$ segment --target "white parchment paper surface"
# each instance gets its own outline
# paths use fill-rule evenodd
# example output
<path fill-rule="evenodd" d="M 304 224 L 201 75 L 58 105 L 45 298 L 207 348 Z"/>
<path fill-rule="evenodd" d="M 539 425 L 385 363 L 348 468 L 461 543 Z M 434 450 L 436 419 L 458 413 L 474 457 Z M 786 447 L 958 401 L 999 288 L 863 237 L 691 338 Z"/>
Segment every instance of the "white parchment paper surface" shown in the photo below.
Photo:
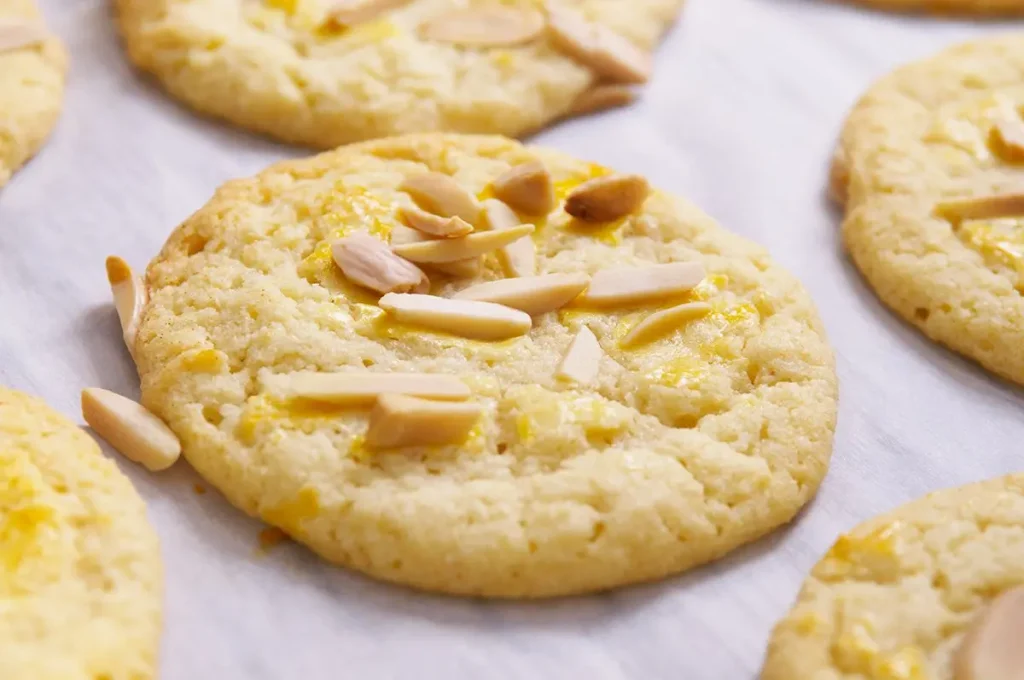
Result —
<path fill-rule="evenodd" d="M 816 500 L 792 525 L 716 564 L 677 578 L 600 596 L 527 604 L 475 602 L 418 594 L 329 566 L 298 545 L 284 544 L 261 556 L 257 538 L 262 525 L 241 515 L 214 492 L 195 494 L 198 478 L 183 461 L 161 476 L 121 463 L 145 498 L 161 537 L 167 573 L 165 630 L 161 661 L 163 680 L 397 678 L 730 680 L 757 677 L 770 627 L 789 607 L 804 575 L 838 535 L 858 522 L 929 491 L 1024 469 L 1024 393 L 924 339 L 881 307 L 839 249 L 837 215 L 823 196 L 829 155 L 844 114 L 871 81 L 897 65 L 964 39 L 1022 26 L 889 16 L 813 0 L 692 0 L 658 55 L 656 74 L 641 103 L 629 109 L 562 125 L 532 140 L 624 170 L 643 173 L 655 184 L 691 198 L 728 228 L 762 243 L 812 291 L 836 350 L 841 381 L 841 407 L 832 468 Z M 99 385 L 137 398 L 137 377 L 124 349 L 104 272 L 103 259 L 114 252 L 143 268 L 174 226 L 203 204 L 221 182 L 256 172 L 274 161 L 309 153 L 256 138 L 191 114 L 129 68 L 122 56 L 106 0 L 40 0 L 51 26 L 67 42 L 73 59 L 63 119 L 49 144 L 0 194 L 0 383 L 40 395 L 79 423 L 78 390 Z"/>

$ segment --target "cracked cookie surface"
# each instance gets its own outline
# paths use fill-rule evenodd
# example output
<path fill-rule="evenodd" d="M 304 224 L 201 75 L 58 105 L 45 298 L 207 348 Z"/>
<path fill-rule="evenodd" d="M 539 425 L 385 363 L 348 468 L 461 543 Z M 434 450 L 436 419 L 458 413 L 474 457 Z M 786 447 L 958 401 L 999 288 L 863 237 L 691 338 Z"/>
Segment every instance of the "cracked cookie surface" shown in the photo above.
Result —
<path fill-rule="evenodd" d="M 1000 594 L 1024 583 L 1024 475 L 1014 475 L 977 484 L 936 492 L 866 522 L 838 539 L 804 584 L 794 607 L 774 629 L 761 679 L 765 680 L 849 680 L 871 678 L 953 680 L 953 656 L 976 616 Z"/>
<path fill-rule="evenodd" d="M 581 224 L 566 215 L 561 205 L 571 190 L 608 169 L 499 137 L 420 135 L 369 142 L 270 168 L 254 178 L 227 183 L 206 206 L 177 229 L 146 272 L 150 295 L 135 345 L 145 403 L 180 435 L 187 459 L 237 506 L 278 526 L 329 559 L 382 579 L 450 593 L 506 597 L 537 597 L 597 590 L 672 574 L 712 560 L 790 520 L 815 491 L 828 466 L 836 411 L 836 382 L 832 355 L 816 312 L 805 290 L 759 247 L 722 229 L 694 206 L 656 190 L 636 213 L 608 224 Z M 701 262 L 709 275 L 696 289 L 657 306 L 599 310 L 571 307 L 537 316 L 528 334 L 503 341 L 478 341 L 401 325 L 377 307 L 378 296 L 345 281 L 331 257 L 331 240 L 360 229 L 386 239 L 412 198 L 397 189 L 405 179 L 430 170 L 451 176 L 471 193 L 486 200 L 493 182 L 511 167 L 539 159 L 551 173 L 558 204 L 550 214 L 533 218 L 538 273 L 577 272 L 687 260 Z M 366 446 L 369 411 L 284 401 L 264 391 L 267 375 L 312 370 L 441 373 L 462 378 L 485 413 L 463 444 L 380 451 Z M 618 343 L 648 312 L 689 300 L 707 302 L 709 313 L 652 342 L 625 350 Z M 563 355 L 583 324 L 592 330 L 604 349 L 598 376 L 588 388 L 556 379 Z M 445 296 L 503 274 L 493 252 L 471 279 L 431 273 L 431 293 Z"/>
<path fill-rule="evenodd" d="M 39 42 L 8 50 L 0 49 L 0 187 L 7 183 L 13 173 L 39 151 L 57 121 L 62 104 L 67 57 L 62 45 L 56 38 L 51 37 Z M 18 20 L 41 22 L 42 18 L 32 0 L 0 0 L 0 23 Z"/>
<path fill-rule="evenodd" d="M 844 240 L 852 258 L 881 299 L 898 314 L 933 338 L 1010 380 L 1024 383 L 1024 299 L 1024 215 L 1009 215 L 996 219 L 954 221 L 936 214 L 940 202 L 1020 192 L 1024 184 L 1024 167 L 995 136 L 998 124 L 1024 129 L 1019 110 L 1024 101 L 1024 38 L 1007 36 L 956 46 L 932 58 L 903 67 L 874 85 L 854 108 L 845 125 L 832 169 L 831 192 L 845 201 Z"/>
<path fill-rule="evenodd" d="M 566 114 L 579 96 L 595 84 L 595 74 L 557 51 L 544 36 L 527 44 L 490 47 L 466 47 L 422 38 L 419 29 L 426 21 L 454 9 L 448 0 L 411 0 L 351 28 L 334 30 L 325 26 L 330 0 L 118 0 L 119 22 L 129 56 L 142 69 L 155 75 L 172 94 L 200 111 L 284 140 L 321 148 L 390 135 L 430 131 L 524 135 Z M 683 0 L 569 0 L 562 3 L 623 36 L 645 51 L 651 51 L 678 12 Z M 533 0 L 500 3 L 490 0 L 469 0 L 458 7 L 539 9 L 543 3 Z"/>
<path fill-rule="evenodd" d="M 128 479 L 105 457 L 90 436 L 37 399 L 0 386 L 0 676 L 6 680 L 93 678 L 136 678 L 142 680 L 154 677 L 161 622 L 163 576 L 157 536 L 145 517 L 145 506 Z"/>

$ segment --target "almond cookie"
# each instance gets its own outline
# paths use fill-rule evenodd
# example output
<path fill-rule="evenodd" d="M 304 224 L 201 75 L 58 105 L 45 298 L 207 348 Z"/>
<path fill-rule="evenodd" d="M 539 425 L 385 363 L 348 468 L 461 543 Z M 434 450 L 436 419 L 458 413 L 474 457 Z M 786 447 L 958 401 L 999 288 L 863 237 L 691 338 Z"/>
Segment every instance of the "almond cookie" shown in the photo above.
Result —
<path fill-rule="evenodd" d="M 1024 123 L 1020 111 L 1024 95 L 1019 76 L 1024 70 L 1024 39 L 1016 36 L 977 41 L 956 47 L 926 61 L 905 66 L 874 85 L 853 110 L 845 126 L 832 171 L 832 193 L 845 203 L 844 241 L 853 259 L 882 301 L 935 340 L 975 360 L 999 375 L 1024 383 L 1024 301 L 1024 164 Z"/>
<path fill-rule="evenodd" d="M 222 187 L 211 202 L 178 228 L 147 271 L 148 298 L 134 342 L 145 404 L 179 435 L 186 459 L 237 506 L 284 530 L 328 559 L 389 581 L 450 593 L 496 597 L 539 597 L 598 590 L 676 573 L 716 558 L 788 521 L 814 493 L 828 466 L 836 409 L 834 362 L 814 307 L 803 288 L 760 248 L 722 229 L 690 204 L 630 180 L 623 201 L 632 211 L 607 222 L 583 221 L 565 213 L 567 197 L 604 206 L 607 182 L 588 189 L 589 179 L 615 175 L 608 169 L 503 138 L 431 134 L 379 140 L 288 163 Z M 544 172 L 516 172 L 536 188 L 513 192 L 526 205 L 551 205 L 541 214 L 518 213 L 493 196 L 519 166 L 540 163 Z M 412 208 L 473 225 L 467 236 L 429 235 L 404 222 Z M 696 313 L 652 316 L 685 303 L 698 304 Z"/>
<path fill-rule="evenodd" d="M 455 5 L 445 0 L 168 0 L 117 0 L 120 27 L 129 56 L 140 68 L 155 75 L 172 94 L 200 111 L 282 140 L 323 148 L 394 134 L 437 131 L 525 135 L 571 113 L 630 103 L 631 97 L 601 95 L 611 86 L 622 88 L 647 81 L 651 68 L 651 52 L 678 12 L 683 0 L 633 0 L 627 3 L 605 0 L 471 0 Z"/>
<path fill-rule="evenodd" d="M 899 12 L 909 12 L 942 15 L 982 16 L 1017 15 L 1024 14 L 1024 7 L 1019 0 L 847 0 L 853 3 L 873 7 L 877 9 Z"/>
<path fill-rule="evenodd" d="M 127 478 L 102 453 L 91 437 L 38 399 L 0 387 L 0 676 L 6 680 L 38 680 L 44 678 L 154 678 L 161 622 L 163 576 L 157 536 L 145 517 L 145 506 Z"/>
<path fill-rule="evenodd" d="M 1014 475 L 968 486 L 936 492 L 866 522 L 840 538 L 811 572 L 792 609 L 773 631 L 761 679 L 768 680 L 863 678 L 905 680 L 1011 680 L 1021 676 L 1020 634 L 1024 610 L 1024 475 Z"/>
<path fill-rule="evenodd" d="M 33 0 L 0 0 L 0 188 L 10 179 L 11 175 L 40 149 L 56 122 L 61 108 L 66 67 L 66 55 L 61 43 L 46 30 Z"/>

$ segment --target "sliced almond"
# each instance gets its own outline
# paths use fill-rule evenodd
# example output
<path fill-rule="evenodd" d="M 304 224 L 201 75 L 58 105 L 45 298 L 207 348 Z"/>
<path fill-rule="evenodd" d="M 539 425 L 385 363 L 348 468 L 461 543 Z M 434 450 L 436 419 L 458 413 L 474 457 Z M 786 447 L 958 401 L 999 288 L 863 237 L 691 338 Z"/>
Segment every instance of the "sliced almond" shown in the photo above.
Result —
<path fill-rule="evenodd" d="M 495 196 L 512 209 L 531 215 L 546 215 L 557 205 L 552 178 L 545 165 L 541 161 L 535 160 L 512 167 L 493 181 L 492 188 Z"/>
<path fill-rule="evenodd" d="M 632 88 L 617 84 L 598 84 L 585 91 L 574 101 L 566 115 L 571 116 L 580 116 L 620 107 L 627 106 L 636 100 L 636 93 Z"/>
<path fill-rule="evenodd" d="M 575 299 L 586 287 L 591 279 L 588 275 L 580 273 L 557 273 L 538 276 L 495 280 L 468 287 L 454 295 L 452 299 L 473 300 L 497 303 L 523 311 L 534 316 L 559 309 Z"/>
<path fill-rule="evenodd" d="M 997 122 L 993 127 L 990 134 L 990 142 L 994 150 L 999 157 L 1010 162 L 1024 162 L 1024 123 L 1019 119 L 1004 119 Z"/>
<path fill-rule="evenodd" d="M 474 258 L 445 263 L 436 263 L 428 266 L 432 268 L 449 275 L 460 278 L 473 278 L 477 276 L 481 273 L 483 266 L 482 257 Z"/>
<path fill-rule="evenodd" d="M 455 376 L 444 374 L 407 373 L 345 372 L 326 373 L 311 371 L 294 372 L 264 377 L 264 387 L 285 398 L 301 399 L 353 407 L 370 405 L 383 393 L 398 393 L 440 400 L 466 400 L 470 395 L 470 389 Z"/>
<path fill-rule="evenodd" d="M 626 348 L 650 342 L 661 337 L 678 328 L 687 321 L 705 316 L 712 308 L 705 302 L 692 302 L 674 306 L 649 315 L 634 326 L 619 343 L 621 347 Z"/>
<path fill-rule="evenodd" d="M 429 290 L 429 280 L 425 273 L 410 262 L 394 254 L 389 246 L 380 240 L 365 233 L 357 232 L 332 243 L 331 250 L 334 261 L 348 279 L 362 286 L 381 293 L 414 291 L 425 292 Z"/>
<path fill-rule="evenodd" d="M 480 206 L 475 197 L 450 176 L 434 172 L 428 172 L 407 177 L 398 188 L 410 195 L 419 207 L 429 212 L 442 217 L 459 217 L 471 225 L 476 225 L 480 218 Z"/>
<path fill-rule="evenodd" d="M 589 22 L 575 12 L 549 3 L 548 10 L 548 33 L 553 46 L 567 56 L 592 71 L 602 79 L 617 83 L 637 84 L 646 82 L 650 78 L 651 60 L 649 55 L 627 39 L 602 25 Z"/>
<path fill-rule="evenodd" d="M 456 239 L 432 240 L 396 245 L 391 246 L 394 252 L 405 259 L 419 263 L 445 263 L 473 258 L 509 244 L 534 232 L 534 225 L 520 225 L 509 229 L 478 232 Z"/>
<path fill-rule="evenodd" d="M 997 598 L 976 618 L 953 658 L 954 680 L 1020 680 L 1024 662 L 1024 646 L 1022 642 L 1024 631 L 1024 587 L 1018 587 L 1003 593 Z"/>
<path fill-rule="evenodd" d="M 473 231 L 473 226 L 458 217 L 442 217 L 415 207 L 402 207 L 399 211 L 399 215 L 406 225 L 432 237 L 439 238 L 455 238 L 467 235 Z"/>
<path fill-rule="evenodd" d="M 484 302 L 449 299 L 426 295 L 404 294 L 388 294 L 381 298 L 378 305 L 399 321 L 474 339 L 487 340 L 499 340 L 522 335 L 528 332 L 533 325 L 529 314 L 502 305 Z"/>
<path fill-rule="evenodd" d="M 532 239 L 525 238 L 514 241 L 498 250 L 499 259 L 507 274 L 514 277 L 535 275 L 537 270 L 536 257 L 536 247 Z M 520 221 L 515 212 L 501 201 L 494 199 L 488 199 L 483 202 L 484 217 L 483 225 L 494 230 L 507 229 L 519 225 Z"/>
<path fill-rule="evenodd" d="M 1019 216 L 1024 216 L 1024 192 L 1019 193 L 997 194 L 945 200 L 938 203 L 935 208 L 935 214 L 954 223 L 971 220 L 980 220 Z"/>
<path fill-rule="evenodd" d="M 394 224 L 391 229 L 391 246 L 418 242 L 431 239 L 426 234 L 410 227 L 400 224 Z"/>
<path fill-rule="evenodd" d="M 344 28 L 374 20 L 389 11 L 407 5 L 411 0 L 337 0 L 328 10 L 327 21 L 328 27 L 339 28 Z"/>
<path fill-rule="evenodd" d="M 134 350 L 136 337 L 143 310 L 148 300 L 148 293 L 144 282 L 141 277 L 135 274 L 127 263 L 122 258 L 115 256 L 109 256 L 106 260 L 106 269 L 113 296 L 115 306 L 123 332 L 123 339 L 128 350 L 134 360 Z"/>
<path fill-rule="evenodd" d="M 699 284 L 705 278 L 705 270 L 699 262 L 679 262 L 678 263 L 660 264 L 643 267 L 602 270 L 593 275 L 590 285 L 580 300 L 581 304 L 600 307 L 623 306 L 642 303 L 685 293 Z"/>
<path fill-rule="evenodd" d="M 538 12 L 507 7 L 487 7 L 483 8 L 453 10 L 432 18 L 420 25 L 419 30 L 420 36 L 425 39 L 468 47 L 491 47 L 521 45 L 537 39 L 544 32 L 545 22 L 543 16 Z"/>
<path fill-rule="evenodd" d="M 31 46 L 44 41 L 50 36 L 47 30 L 40 22 L 24 19 L 2 18 L 0 22 L 0 53 Z"/>
<path fill-rule="evenodd" d="M 365 439 L 367 445 L 374 448 L 389 448 L 409 446 L 439 445 L 461 443 L 468 435 L 483 413 L 482 406 L 476 403 L 457 403 L 432 401 L 399 394 L 387 394 L 381 396 L 371 413 L 369 425 Z"/>
<path fill-rule="evenodd" d="M 84 419 L 95 432 L 125 457 L 153 471 L 163 470 L 174 464 L 181 455 L 181 445 L 176 435 L 157 417 L 140 404 L 118 394 L 99 388 L 87 388 L 81 392 L 81 406 Z"/>
<path fill-rule="evenodd" d="M 638 175 L 609 175 L 588 180 L 571 191 L 566 198 L 565 207 L 566 213 L 582 221 L 600 223 L 610 222 L 634 213 L 642 206 L 649 193 L 649 187 L 646 179 Z"/>
<path fill-rule="evenodd" d="M 556 372 L 556 377 L 572 381 L 584 386 L 593 383 L 597 376 L 603 351 L 596 337 L 588 327 L 582 325 L 571 343 Z"/>

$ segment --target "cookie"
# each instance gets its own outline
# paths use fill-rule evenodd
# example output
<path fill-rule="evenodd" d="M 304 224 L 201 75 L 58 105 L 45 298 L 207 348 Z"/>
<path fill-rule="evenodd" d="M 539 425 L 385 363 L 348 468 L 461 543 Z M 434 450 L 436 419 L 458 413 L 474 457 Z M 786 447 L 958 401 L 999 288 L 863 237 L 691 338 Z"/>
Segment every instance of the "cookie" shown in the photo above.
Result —
<path fill-rule="evenodd" d="M 630 94 L 608 89 L 609 85 L 642 83 L 650 75 L 650 52 L 678 12 L 683 0 L 637 0 L 627 3 L 604 0 L 567 0 L 559 4 L 530 0 L 511 2 L 473 0 L 456 8 L 444 0 L 220 0 L 199 4 L 187 0 L 117 0 L 119 23 L 130 60 L 154 76 L 174 95 L 197 110 L 278 139 L 322 148 L 391 135 L 430 131 L 524 135 L 564 116 L 631 102 Z"/>
<path fill-rule="evenodd" d="M 758 247 L 727 232 L 696 208 L 629 175 L 499 137 L 429 134 L 361 143 L 305 160 L 276 165 L 254 178 L 232 182 L 176 230 L 146 273 L 149 296 L 134 343 L 144 403 L 177 433 L 188 461 L 239 508 L 279 527 L 327 558 L 377 578 L 446 593 L 499 597 L 538 597 L 592 591 L 665 576 L 708 562 L 790 520 L 814 493 L 828 466 L 836 411 L 836 381 L 831 350 L 807 292 Z M 470 235 L 434 239 L 408 225 L 473 223 Z M 519 206 L 544 206 L 542 214 L 516 215 L 496 194 Z"/>
<path fill-rule="evenodd" d="M 1009 36 L 959 45 L 928 60 L 903 67 L 874 85 L 855 107 L 845 125 L 832 170 L 831 193 L 845 202 L 844 241 L 856 265 L 884 303 L 935 340 L 973 359 L 995 373 L 1017 382 L 1024 382 L 1024 302 L 1020 296 L 1024 286 L 1024 205 L 1014 205 L 1014 196 L 1024 189 L 1023 147 L 1017 137 L 1024 134 L 1019 108 L 1024 99 L 1018 76 L 1024 71 L 1024 38 Z"/>
<path fill-rule="evenodd" d="M 0 186 L 4 185 L 15 171 L 39 150 L 55 125 L 62 105 L 64 81 L 67 60 L 65 51 L 59 40 L 47 33 L 33 0 L 0 0 L 0 110 L 3 114 L 0 118 Z"/>
<path fill-rule="evenodd" d="M 38 399 L 0 387 L 0 677 L 9 680 L 36 680 L 42 678 L 154 678 L 161 621 L 162 573 L 157 536 L 145 518 L 145 506 L 127 478 L 102 453 L 90 437 Z"/>
<path fill-rule="evenodd" d="M 957 680 L 1010 678 L 1016 675 L 992 673 L 971 676 L 965 667 L 983 662 L 971 657 L 986 613 L 985 609 L 1024 583 L 1024 475 L 1014 475 L 977 484 L 936 492 L 866 522 L 840 538 L 812 571 L 789 614 L 774 628 L 761 678 L 765 680 L 844 678 L 883 678 Z M 1019 627 L 1012 636 L 1019 643 Z"/>
<path fill-rule="evenodd" d="M 923 13 L 941 15 L 982 16 L 998 16 L 1019 15 L 1024 13 L 1024 7 L 1016 0 L 848 0 L 854 3 L 886 11 Z"/>

